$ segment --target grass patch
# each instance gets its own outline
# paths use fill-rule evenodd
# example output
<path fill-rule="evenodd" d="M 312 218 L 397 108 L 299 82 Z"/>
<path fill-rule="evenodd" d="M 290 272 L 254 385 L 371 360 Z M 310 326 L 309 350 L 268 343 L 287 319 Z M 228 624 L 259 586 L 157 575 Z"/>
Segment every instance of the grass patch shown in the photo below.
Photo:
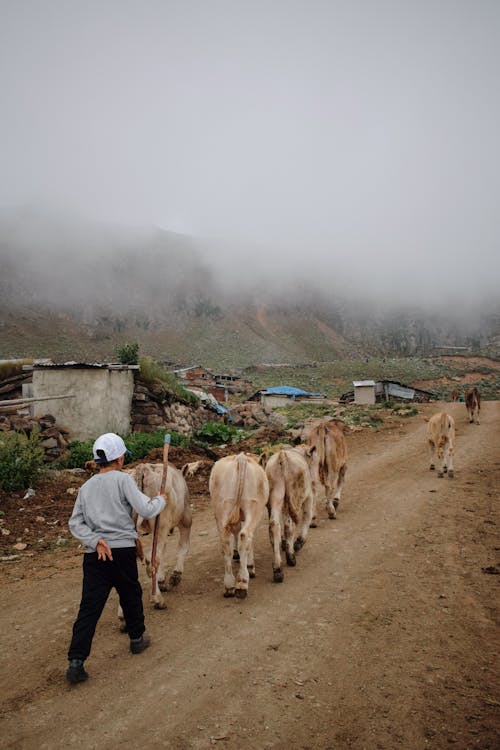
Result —
<path fill-rule="evenodd" d="M 196 395 L 184 388 L 179 382 L 176 376 L 172 373 L 166 371 L 163 366 L 156 362 L 150 357 L 145 357 L 140 359 L 140 375 L 143 380 L 148 383 L 159 381 L 168 390 L 177 396 L 181 400 L 189 404 L 194 407 L 198 406 L 200 402 Z"/>
<path fill-rule="evenodd" d="M 33 364 L 33 359 L 23 359 L 18 361 L 9 362 L 9 361 L 0 363 L 0 381 L 22 374 L 22 369 L 23 365 Z"/>

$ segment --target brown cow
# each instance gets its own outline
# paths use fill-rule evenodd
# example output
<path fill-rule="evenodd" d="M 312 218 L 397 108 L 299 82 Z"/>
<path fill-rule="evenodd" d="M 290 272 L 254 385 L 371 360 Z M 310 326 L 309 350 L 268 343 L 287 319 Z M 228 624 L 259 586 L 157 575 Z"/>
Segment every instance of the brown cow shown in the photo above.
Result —
<path fill-rule="evenodd" d="M 442 478 L 447 471 L 450 478 L 454 477 L 453 455 L 455 440 L 455 422 L 452 416 L 444 412 L 439 412 L 431 417 L 428 423 L 428 440 L 431 456 L 430 470 L 435 470 L 435 456 L 437 451 L 437 456 L 441 463 L 438 473 L 438 477 Z"/>
<path fill-rule="evenodd" d="M 470 423 L 475 422 L 479 426 L 480 399 L 480 395 L 479 391 L 476 387 L 472 387 L 465 392 L 465 403 Z"/>
<path fill-rule="evenodd" d="M 457 390 L 453 390 L 450 395 L 453 402 L 457 402 L 459 398 L 459 393 Z"/>
<path fill-rule="evenodd" d="M 189 549 L 192 518 L 187 485 L 182 472 L 169 464 L 167 479 L 166 492 L 168 499 L 166 507 L 158 516 L 157 561 L 156 592 L 150 598 L 156 609 L 162 609 L 166 607 L 161 593 L 168 590 L 165 580 L 166 576 L 166 546 L 168 534 L 176 528 L 180 529 L 176 564 L 169 581 L 170 586 L 175 586 L 180 583 L 184 569 L 184 561 Z M 139 463 L 135 468 L 127 470 L 133 477 L 142 492 L 151 497 L 158 495 L 161 482 L 163 468 L 162 464 Z M 151 552 L 154 524 L 154 519 L 142 519 L 140 516 L 137 520 L 137 529 L 141 535 L 140 539 L 144 552 L 147 573 L 151 578 Z"/>
<path fill-rule="evenodd" d="M 324 497 L 326 501 L 326 508 L 330 519 L 335 519 L 347 470 L 347 450 L 343 431 L 345 427 L 345 423 L 337 419 L 326 419 L 313 427 L 308 436 L 308 447 L 305 453 L 310 468 L 315 504 Z M 313 521 L 316 515 L 316 508 L 314 508 Z"/>
<path fill-rule="evenodd" d="M 313 513 L 313 497 L 311 477 L 306 459 L 297 449 L 279 449 L 266 463 L 265 471 L 269 482 L 269 534 L 274 553 L 273 568 L 273 581 L 283 582 L 283 573 L 281 567 L 281 548 L 285 549 L 287 565 L 292 566 L 296 564 L 295 552 L 299 551 L 306 541 Z M 261 456 L 261 462 L 266 460 Z"/>
<path fill-rule="evenodd" d="M 236 596 L 244 599 L 248 591 L 249 577 L 255 577 L 255 568 L 253 546 L 254 533 L 262 518 L 269 497 L 269 486 L 267 476 L 255 457 L 244 453 L 223 457 L 215 463 L 210 474 L 209 489 L 217 526 L 221 541 L 225 564 L 224 597 Z M 237 582 L 232 570 L 233 553 L 237 550 L 239 554 L 239 569 Z"/>

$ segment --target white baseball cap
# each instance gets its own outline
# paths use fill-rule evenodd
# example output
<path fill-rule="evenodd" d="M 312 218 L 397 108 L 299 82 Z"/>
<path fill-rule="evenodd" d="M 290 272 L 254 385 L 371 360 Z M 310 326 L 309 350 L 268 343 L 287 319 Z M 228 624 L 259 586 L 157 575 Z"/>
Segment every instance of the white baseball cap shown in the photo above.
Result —
<path fill-rule="evenodd" d="M 97 438 L 93 445 L 93 452 L 94 460 L 99 463 L 107 462 L 111 462 L 128 452 L 125 444 L 122 438 L 118 435 L 114 433 L 106 433 Z"/>

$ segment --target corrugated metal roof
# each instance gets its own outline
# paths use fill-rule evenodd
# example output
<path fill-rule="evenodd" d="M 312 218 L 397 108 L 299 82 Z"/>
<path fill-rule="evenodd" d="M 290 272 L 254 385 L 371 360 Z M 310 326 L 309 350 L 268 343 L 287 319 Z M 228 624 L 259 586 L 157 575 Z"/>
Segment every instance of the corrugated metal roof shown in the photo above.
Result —
<path fill-rule="evenodd" d="M 94 362 L 94 363 L 70 361 L 62 363 L 55 363 L 50 361 L 48 362 L 36 362 L 32 365 L 24 366 L 28 369 L 63 369 L 68 368 L 78 369 L 76 368 L 87 369 L 93 368 L 100 369 L 112 369 L 117 370 L 121 369 L 134 370 L 139 370 L 140 366 L 137 364 L 130 365 L 118 363 L 104 363 Z"/>
<path fill-rule="evenodd" d="M 277 387 L 273 387 L 261 392 L 265 395 L 277 395 L 298 396 L 321 397 L 325 394 L 318 393 L 314 393 L 303 390 L 299 388 L 287 386 L 279 386 Z"/>
<path fill-rule="evenodd" d="M 353 381 L 354 388 L 355 387 L 367 387 L 369 386 L 374 387 L 375 385 L 375 381 L 373 380 L 364 380 L 360 381 Z"/>

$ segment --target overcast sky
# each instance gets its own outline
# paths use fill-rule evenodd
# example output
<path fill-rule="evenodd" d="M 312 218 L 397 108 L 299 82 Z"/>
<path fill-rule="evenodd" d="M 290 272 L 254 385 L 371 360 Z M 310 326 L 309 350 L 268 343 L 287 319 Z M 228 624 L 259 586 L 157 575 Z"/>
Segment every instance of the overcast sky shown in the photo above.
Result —
<path fill-rule="evenodd" d="M 236 240 L 277 255 L 289 252 L 309 269 L 313 260 L 340 277 L 361 273 L 369 257 L 381 260 L 366 279 L 387 278 L 397 284 L 427 264 L 439 279 L 462 290 L 495 291 L 499 283 L 500 107 L 500 0 L 0 0 L 0 206 L 43 203 L 77 211 L 90 218 L 134 225 L 154 225 L 202 237 Z"/>

